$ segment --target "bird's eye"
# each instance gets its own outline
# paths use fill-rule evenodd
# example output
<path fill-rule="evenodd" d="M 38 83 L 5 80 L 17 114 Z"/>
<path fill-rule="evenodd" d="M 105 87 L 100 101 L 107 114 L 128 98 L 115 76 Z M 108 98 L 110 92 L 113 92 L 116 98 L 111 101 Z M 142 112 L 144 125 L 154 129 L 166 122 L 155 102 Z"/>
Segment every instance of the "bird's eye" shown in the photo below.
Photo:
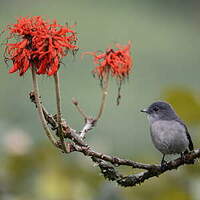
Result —
<path fill-rule="evenodd" d="M 158 107 L 154 107 L 153 109 L 156 113 L 159 109 Z"/>

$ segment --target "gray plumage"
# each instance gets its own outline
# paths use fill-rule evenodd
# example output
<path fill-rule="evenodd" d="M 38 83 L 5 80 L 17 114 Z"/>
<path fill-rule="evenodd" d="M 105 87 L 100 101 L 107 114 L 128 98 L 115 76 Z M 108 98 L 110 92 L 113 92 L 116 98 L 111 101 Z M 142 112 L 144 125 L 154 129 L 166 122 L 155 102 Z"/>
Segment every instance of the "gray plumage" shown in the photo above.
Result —
<path fill-rule="evenodd" d="M 151 136 L 154 146 L 163 154 L 163 158 L 162 163 L 164 159 L 165 154 L 181 154 L 189 150 L 193 150 L 193 144 L 190 135 L 186 126 L 183 122 L 177 115 L 170 104 L 169 104 L 165 102 L 159 101 L 152 104 L 147 108 L 149 109 L 140 110 L 143 112 L 147 113 L 147 116 L 150 124 L 150 128 Z"/>

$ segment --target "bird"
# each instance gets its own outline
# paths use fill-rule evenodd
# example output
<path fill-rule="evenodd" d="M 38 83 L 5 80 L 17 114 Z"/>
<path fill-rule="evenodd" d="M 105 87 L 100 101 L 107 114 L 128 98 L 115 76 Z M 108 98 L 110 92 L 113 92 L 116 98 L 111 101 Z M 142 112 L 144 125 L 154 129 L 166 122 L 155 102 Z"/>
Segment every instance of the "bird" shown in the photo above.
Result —
<path fill-rule="evenodd" d="M 185 124 L 179 117 L 176 113 L 172 106 L 168 103 L 163 101 L 158 101 L 153 103 L 146 109 L 142 109 L 141 112 L 147 113 L 147 117 L 149 122 L 150 128 L 151 138 L 156 149 L 162 153 L 163 155 L 161 162 L 161 166 L 163 166 L 167 163 L 165 160 L 165 155 L 170 154 L 180 154 L 183 159 L 185 154 L 194 149 L 193 143 L 187 127 Z"/>

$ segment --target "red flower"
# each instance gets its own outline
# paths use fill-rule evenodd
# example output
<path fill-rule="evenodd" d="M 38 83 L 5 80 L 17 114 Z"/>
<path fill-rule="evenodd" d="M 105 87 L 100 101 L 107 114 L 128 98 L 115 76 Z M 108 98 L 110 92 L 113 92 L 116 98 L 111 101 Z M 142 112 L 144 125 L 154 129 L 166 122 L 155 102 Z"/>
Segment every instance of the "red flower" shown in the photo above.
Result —
<path fill-rule="evenodd" d="M 105 53 L 99 54 L 97 53 L 99 52 L 88 52 L 85 54 L 89 54 L 94 56 L 94 63 L 98 65 L 96 67 L 93 71 L 94 74 L 99 76 L 102 79 L 105 75 L 106 73 L 111 72 L 111 75 L 116 78 L 120 80 L 122 80 L 128 76 L 131 70 L 132 66 L 132 58 L 130 54 L 130 51 L 131 45 L 129 41 L 128 45 L 124 46 L 122 46 L 118 44 L 116 46 L 116 50 L 109 48 L 107 49 Z"/>
<path fill-rule="evenodd" d="M 10 74 L 19 70 L 19 74 L 22 75 L 31 67 L 36 67 L 37 71 L 37 74 L 46 74 L 50 76 L 56 73 L 59 68 L 61 58 L 67 55 L 68 50 L 76 51 L 79 48 L 75 45 L 77 40 L 77 36 L 76 32 L 65 26 L 59 25 L 55 20 L 52 24 L 48 21 L 46 21 L 40 16 L 35 16 L 31 17 L 22 17 L 18 19 L 16 24 L 8 25 L 9 35 L 8 39 L 19 38 L 21 41 L 14 43 L 7 43 L 6 52 L 9 60 L 12 60 L 13 64 L 12 68 L 9 71 Z"/>

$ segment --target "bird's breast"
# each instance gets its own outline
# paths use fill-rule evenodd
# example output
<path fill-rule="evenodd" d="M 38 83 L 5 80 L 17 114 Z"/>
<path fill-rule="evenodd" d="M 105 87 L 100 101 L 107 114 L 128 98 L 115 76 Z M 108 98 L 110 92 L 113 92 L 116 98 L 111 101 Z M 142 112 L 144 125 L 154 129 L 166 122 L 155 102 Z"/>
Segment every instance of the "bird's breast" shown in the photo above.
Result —
<path fill-rule="evenodd" d="M 156 148 L 164 154 L 173 154 L 180 153 L 184 151 L 185 151 L 189 144 L 189 142 L 186 135 L 186 131 L 184 126 L 178 122 L 173 120 L 169 121 L 162 120 L 158 120 L 151 124 L 151 134 L 152 140 Z"/>

